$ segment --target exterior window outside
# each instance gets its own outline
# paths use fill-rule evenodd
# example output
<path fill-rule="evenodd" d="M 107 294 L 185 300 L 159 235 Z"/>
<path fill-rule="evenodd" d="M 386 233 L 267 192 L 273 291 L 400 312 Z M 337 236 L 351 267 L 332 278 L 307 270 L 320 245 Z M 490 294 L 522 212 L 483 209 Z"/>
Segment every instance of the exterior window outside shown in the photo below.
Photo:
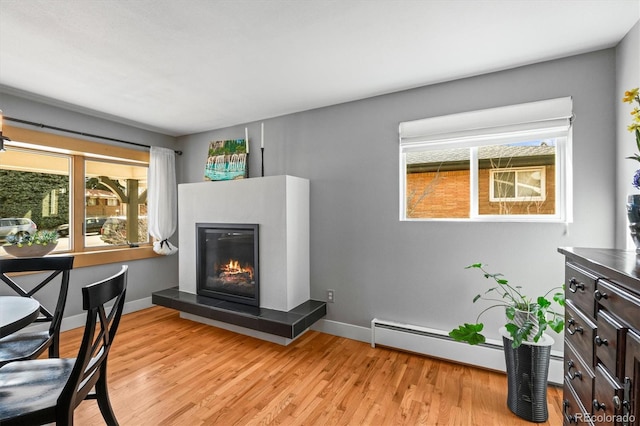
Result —
<path fill-rule="evenodd" d="M 147 167 L 140 165 L 91 160 L 86 160 L 85 165 L 86 201 L 85 214 L 85 246 L 90 247 L 109 245 L 126 245 L 134 243 L 148 243 L 146 194 L 147 184 Z"/>
<path fill-rule="evenodd" d="M 444 150 L 412 152 L 407 154 L 406 178 L 407 186 L 406 214 L 408 218 L 471 218 L 471 186 L 477 187 L 477 197 L 478 215 L 554 215 L 556 210 L 555 203 L 555 138 L 540 141 Z M 475 158 L 472 166 L 470 158 Z"/>
<path fill-rule="evenodd" d="M 470 150 L 466 148 L 453 148 L 453 149 L 412 152 L 407 154 L 406 163 L 406 214 L 408 218 L 468 218 L 470 214 Z"/>
<path fill-rule="evenodd" d="M 501 145 L 484 146 L 478 149 L 479 165 L 478 193 L 479 201 L 479 215 L 554 215 L 556 211 L 556 138 Z"/>
<path fill-rule="evenodd" d="M 6 254 L 1 246 L 5 243 L 7 235 L 16 234 L 32 234 L 37 231 L 48 230 L 56 230 L 58 226 L 69 222 L 70 207 L 69 195 L 70 181 L 70 160 L 68 156 L 23 149 L 12 149 L 1 153 L 0 158 L 0 255 Z M 69 249 L 68 239 L 60 239 L 54 251 L 64 251 Z"/>
<path fill-rule="evenodd" d="M 513 201 L 527 199 L 543 201 L 545 192 L 542 183 L 542 177 L 544 173 L 544 169 L 527 169 L 523 170 L 515 169 L 504 169 L 500 170 L 492 170 L 490 175 L 491 181 L 490 188 L 491 190 L 490 201 Z"/>
<path fill-rule="evenodd" d="M 503 201 L 507 202 L 526 201 L 544 201 L 546 196 L 545 177 L 545 167 L 533 168 L 490 170 L 490 181 L 490 201 L 499 202 Z"/>

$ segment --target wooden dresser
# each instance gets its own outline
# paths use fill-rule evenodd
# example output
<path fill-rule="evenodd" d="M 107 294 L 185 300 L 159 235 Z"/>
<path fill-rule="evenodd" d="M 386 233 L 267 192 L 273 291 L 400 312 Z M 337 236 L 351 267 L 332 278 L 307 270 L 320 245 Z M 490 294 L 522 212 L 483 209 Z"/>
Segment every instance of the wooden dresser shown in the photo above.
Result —
<path fill-rule="evenodd" d="M 640 425 L 640 300 L 640 257 L 633 252 L 609 249 L 579 248 L 559 248 L 559 252 L 565 255 L 565 283 L 566 289 L 565 342 L 564 356 L 565 368 L 563 405 L 564 413 L 564 424 L 609 425 Z"/>

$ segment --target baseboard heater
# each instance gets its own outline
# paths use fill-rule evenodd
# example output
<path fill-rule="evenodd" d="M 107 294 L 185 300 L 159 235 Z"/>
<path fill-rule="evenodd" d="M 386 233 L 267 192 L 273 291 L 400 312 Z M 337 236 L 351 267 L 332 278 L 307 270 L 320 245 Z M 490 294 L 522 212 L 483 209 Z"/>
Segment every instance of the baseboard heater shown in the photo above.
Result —
<path fill-rule="evenodd" d="M 407 351 L 442 359 L 504 372 L 506 368 L 502 341 L 487 339 L 487 343 L 471 346 L 465 343 L 454 341 L 445 331 L 409 324 L 401 323 L 374 318 L 371 322 L 371 347 L 378 345 Z M 549 372 L 549 383 L 563 384 L 563 354 L 552 350 Z"/>

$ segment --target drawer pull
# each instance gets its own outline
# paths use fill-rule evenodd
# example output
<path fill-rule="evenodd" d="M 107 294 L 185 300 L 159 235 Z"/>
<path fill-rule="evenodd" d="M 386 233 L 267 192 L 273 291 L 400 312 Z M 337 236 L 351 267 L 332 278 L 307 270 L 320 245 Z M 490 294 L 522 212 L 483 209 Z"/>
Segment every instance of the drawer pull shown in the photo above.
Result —
<path fill-rule="evenodd" d="M 568 364 L 568 369 L 567 374 L 570 380 L 574 380 L 576 378 L 581 379 L 582 377 L 582 373 L 579 371 L 574 372 L 576 373 L 572 373 L 571 371 L 575 366 L 574 362 L 570 360 L 566 363 Z"/>
<path fill-rule="evenodd" d="M 575 277 L 572 277 L 569 282 L 569 289 L 572 293 L 576 293 L 578 289 L 579 290 L 584 290 L 585 287 L 583 283 L 579 282 Z"/>
<path fill-rule="evenodd" d="M 616 395 L 615 395 L 612 400 L 613 404 L 614 404 L 614 408 L 616 411 L 620 410 L 622 406 L 622 402 L 618 396 Z"/>
<path fill-rule="evenodd" d="M 600 410 L 605 411 L 606 409 L 606 405 L 603 403 L 601 403 L 596 399 L 593 400 L 593 405 L 594 411 L 598 411 Z"/>
<path fill-rule="evenodd" d="M 624 391 L 623 396 L 624 394 L 624 400 L 622 401 L 622 405 L 624 408 L 623 414 L 630 414 L 631 412 L 631 405 L 630 401 L 631 397 L 631 381 L 629 377 L 625 377 L 624 382 Z M 625 426 L 629 426 L 629 422 L 624 422 L 623 425 Z"/>
<path fill-rule="evenodd" d="M 606 339 L 602 339 L 600 336 L 596 335 L 596 336 L 594 339 L 595 344 L 598 346 L 603 346 L 601 345 L 608 346 L 608 340 Z"/>
<path fill-rule="evenodd" d="M 621 400 L 619 396 L 615 395 L 612 400 L 615 410 L 619 411 L 620 409 L 624 408 L 627 410 L 629 410 L 631 406 L 630 402 L 626 400 Z"/>
<path fill-rule="evenodd" d="M 572 318 L 567 321 L 567 331 L 570 335 L 574 335 L 576 333 L 583 333 L 583 328 L 579 326 L 576 326 L 576 321 Z M 573 330 L 570 328 L 574 327 L 574 329 Z"/>
<path fill-rule="evenodd" d="M 595 299 L 599 301 L 602 299 L 607 299 L 608 297 L 607 293 L 601 292 L 599 290 L 595 290 L 594 295 Z"/>
<path fill-rule="evenodd" d="M 564 416 L 568 423 L 577 423 L 577 417 L 574 413 L 574 415 L 569 414 L 568 411 L 570 403 L 568 400 L 563 400 L 563 408 Z"/>

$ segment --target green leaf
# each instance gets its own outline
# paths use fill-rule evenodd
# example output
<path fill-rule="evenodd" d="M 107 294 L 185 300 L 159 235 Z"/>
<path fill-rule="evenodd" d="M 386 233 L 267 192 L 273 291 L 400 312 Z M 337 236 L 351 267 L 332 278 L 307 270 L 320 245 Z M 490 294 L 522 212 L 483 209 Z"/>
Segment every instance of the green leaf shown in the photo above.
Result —
<path fill-rule="evenodd" d="M 520 346 L 524 340 L 527 340 L 532 330 L 533 324 L 531 321 L 526 321 L 522 327 L 518 327 L 518 326 L 512 323 L 506 323 L 505 327 L 511 336 L 513 341 L 511 347 L 516 348 Z"/>
<path fill-rule="evenodd" d="M 473 303 L 474 303 L 479 299 L 481 298 L 481 295 L 479 294 L 477 295 L 473 298 Z"/>
<path fill-rule="evenodd" d="M 506 329 L 513 338 L 515 332 L 516 334 L 519 329 L 519 327 L 512 323 L 507 323 L 505 326 Z"/>
<path fill-rule="evenodd" d="M 558 292 L 553 295 L 553 300 L 557 302 L 560 306 L 565 306 L 565 296 L 564 292 Z"/>
<path fill-rule="evenodd" d="M 508 306 L 505 310 L 506 315 L 509 320 L 513 320 L 516 311 L 514 307 L 512 306 Z"/>
<path fill-rule="evenodd" d="M 550 306 L 551 304 L 552 303 L 545 298 L 541 296 L 537 298 L 538 309 L 540 309 L 544 310 Z"/>
<path fill-rule="evenodd" d="M 475 263 L 471 265 L 465 267 L 465 269 L 476 268 L 482 268 L 482 263 Z"/>
<path fill-rule="evenodd" d="M 483 323 L 475 324 L 470 324 L 466 323 L 460 326 L 456 329 L 452 330 L 448 335 L 457 341 L 466 342 L 472 345 L 475 345 L 486 342 L 486 338 L 480 333 L 483 329 Z"/>
<path fill-rule="evenodd" d="M 563 330 L 564 326 L 564 322 L 562 317 L 558 316 L 559 317 L 555 317 L 552 321 L 548 322 L 549 327 L 557 333 L 559 333 Z"/>
<path fill-rule="evenodd" d="M 511 323 L 507 323 L 505 326 L 511 337 L 513 341 L 512 344 L 512 348 L 516 348 L 520 346 L 522 342 L 522 338 L 520 334 L 520 329 L 515 324 Z"/>

